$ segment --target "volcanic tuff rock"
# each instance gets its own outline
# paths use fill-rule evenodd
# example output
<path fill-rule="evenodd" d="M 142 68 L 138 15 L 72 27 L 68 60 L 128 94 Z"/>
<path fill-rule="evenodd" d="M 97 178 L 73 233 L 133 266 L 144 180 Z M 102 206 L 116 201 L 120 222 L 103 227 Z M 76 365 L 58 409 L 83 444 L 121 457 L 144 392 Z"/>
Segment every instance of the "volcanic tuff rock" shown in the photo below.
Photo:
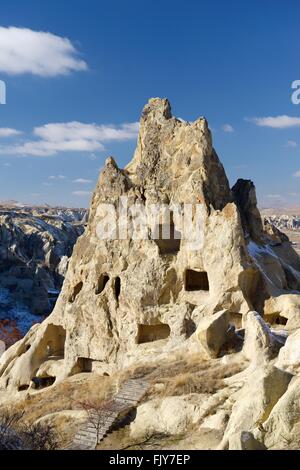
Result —
<path fill-rule="evenodd" d="M 110 374 L 131 364 L 167 358 L 171 352 L 186 351 L 206 338 L 214 355 L 222 354 L 223 341 L 232 338 L 234 348 L 242 343 L 244 330 L 240 328 L 246 325 L 246 337 L 245 348 L 238 357 L 251 357 L 251 351 L 265 358 L 255 381 L 259 393 L 250 385 L 259 360 L 250 361 L 250 371 L 243 376 L 244 384 L 241 394 L 229 396 L 236 404 L 226 432 L 224 447 L 229 446 L 236 433 L 255 430 L 256 420 L 268 418 L 272 407 L 289 386 L 290 374 L 268 366 L 279 348 L 270 331 L 254 315 L 244 316 L 255 309 L 260 315 L 266 314 L 275 328 L 284 321 L 285 315 L 274 298 L 285 295 L 300 299 L 300 261 L 287 239 L 271 236 L 260 220 L 253 183 L 240 180 L 231 192 L 224 170 L 212 145 L 211 135 L 205 118 L 200 118 L 191 124 L 172 117 L 169 101 L 156 98 L 150 100 L 143 110 L 137 147 L 132 162 L 124 169 L 119 169 L 114 159 L 108 158 L 100 174 L 91 205 L 86 230 L 76 243 L 61 294 L 53 312 L 41 325 L 33 327 L 25 337 L 3 354 L 0 361 L 1 389 L 17 393 L 26 389 L 47 387 L 73 374 L 85 371 Z M 201 224 L 200 237 L 202 243 L 191 248 L 191 240 L 182 236 L 181 240 L 124 237 L 120 239 L 99 239 L 99 230 L 103 225 L 107 204 L 113 205 L 116 217 L 120 220 L 120 199 L 124 210 L 125 196 L 130 209 L 135 205 L 148 209 L 154 204 L 165 204 L 172 212 L 171 222 L 174 232 L 185 234 L 174 208 L 177 203 L 182 210 L 184 204 L 199 204 Z M 238 400 L 245 402 L 248 393 L 253 395 L 253 409 L 247 407 L 245 417 L 240 421 L 242 412 Z M 212 338 L 215 324 L 220 316 L 224 321 L 221 338 Z M 134 212 L 128 210 L 128 231 L 136 224 Z M 158 224 L 159 230 L 168 224 L 164 214 Z M 293 318 L 300 318 L 300 308 L 296 305 Z M 278 385 L 273 389 L 273 384 L 278 378 Z M 231 325 L 227 331 L 227 320 Z M 156 408 L 162 406 L 154 402 Z"/>
<path fill-rule="evenodd" d="M 0 206 L 0 287 L 7 289 L 13 294 L 13 298 L 28 305 L 31 311 L 38 314 L 47 314 L 51 309 L 51 294 L 60 289 L 66 272 L 68 258 L 78 237 L 84 230 L 81 220 L 85 211 L 59 208 L 29 207 L 8 207 Z"/>

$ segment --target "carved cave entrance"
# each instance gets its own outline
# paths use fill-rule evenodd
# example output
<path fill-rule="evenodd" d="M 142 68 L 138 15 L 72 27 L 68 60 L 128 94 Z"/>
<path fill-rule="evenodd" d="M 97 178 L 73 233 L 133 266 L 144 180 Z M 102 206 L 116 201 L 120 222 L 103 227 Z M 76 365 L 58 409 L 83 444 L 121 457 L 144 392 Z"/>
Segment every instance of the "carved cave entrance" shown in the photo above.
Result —
<path fill-rule="evenodd" d="M 99 294 L 103 292 L 109 280 L 110 279 L 108 274 L 102 274 L 99 279 L 98 281 L 98 285 L 97 285 L 95 293 L 98 295 Z"/>
<path fill-rule="evenodd" d="M 155 236 L 158 236 L 154 240 L 158 247 L 161 255 L 168 254 L 175 254 L 180 250 L 181 234 L 180 232 L 176 230 L 173 219 L 174 217 L 173 211 L 170 211 L 170 223 L 163 223 L 158 225 L 155 230 Z"/>
<path fill-rule="evenodd" d="M 208 276 L 206 271 L 198 271 L 190 269 L 187 269 L 185 273 L 185 290 L 188 291 L 209 291 L 209 285 Z"/>
<path fill-rule="evenodd" d="M 170 328 L 168 324 L 159 323 L 154 325 L 140 324 L 138 325 L 137 344 L 141 344 L 145 343 L 152 342 L 168 338 L 170 335 Z"/>

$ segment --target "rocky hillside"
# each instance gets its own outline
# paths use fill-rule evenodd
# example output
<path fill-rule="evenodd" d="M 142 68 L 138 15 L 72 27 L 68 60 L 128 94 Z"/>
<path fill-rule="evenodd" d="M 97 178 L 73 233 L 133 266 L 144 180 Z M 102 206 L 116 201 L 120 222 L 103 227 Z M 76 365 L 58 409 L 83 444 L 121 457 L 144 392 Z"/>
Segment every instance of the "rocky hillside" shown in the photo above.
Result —
<path fill-rule="evenodd" d="M 19 207 L 15 205 L 0 206 L 0 320 L 15 320 L 21 333 L 25 333 L 30 325 L 39 319 L 35 315 L 46 315 L 50 313 L 54 305 L 62 285 L 63 280 L 67 270 L 68 260 L 72 253 L 73 247 L 77 239 L 84 231 L 86 213 L 84 209 L 53 208 L 47 207 Z"/>
<path fill-rule="evenodd" d="M 170 104 L 167 99 L 154 98 L 143 108 L 137 147 L 132 160 L 125 169 L 120 169 L 112 157 L 107 158 L 93 195 L 86 229 L 75 245 L 61 292 L 53 312 L 39 325 L 34 325 L 23 339 L 7 350 L 0 358 L 0 401 L 13 410 L 25 408 L 27 421 L 50 423 L 57 427 L 68 443 L 62 442 L 60 447 L 74 448 L 74 443 L 101 448 L 138 448 L 146 443 L 150 448 L 181 449 L 275 449 L 300 447 L 300 259 L 287 236 L 267 221 L 263 222 L 257 206 L 255 187 L 252 181 L 239 179 L 231 189 L 225 171 L 214 148 L 207 120 L 202 117 L 193 122 L 185 122 L 172 116 Z M 71 434 L 97 413 L 103 433 L 95 438 L 91 424 L 86 422 L 74 441 Z M 137 399 L 125 390 L 129 380 L 136 392 L 142 382 L 145 394 Z M 120 400 L 131 405 L 120 411 Z M 87 403 L 84 417 L 79 404 Z M 43 260 L 51 265 L 51 255 Z M 110 431 L 112 435 L 105 439 L 105 434 Z"/>
<path fill-rule="evenodd" d="M 273 210 L 271 209 L 266 209 L 262 211 L 262 216 L 268 223 L 272 224 L 287 235 L 291 241 L 295 249 L 300 255 L 300 213 L 299 209 L 283 209 L 285 208 Z"/>
<path fill-rule="evenodd" d="M 265 218 L 269 221 L 269 222 L 273 224 L 279 229 L 283 231 L 288 230 L 293 230 L 300 231 L 300 216 L 292 215 L 288 215 L 282 214 L 284 215 L 272 215 Z"/>

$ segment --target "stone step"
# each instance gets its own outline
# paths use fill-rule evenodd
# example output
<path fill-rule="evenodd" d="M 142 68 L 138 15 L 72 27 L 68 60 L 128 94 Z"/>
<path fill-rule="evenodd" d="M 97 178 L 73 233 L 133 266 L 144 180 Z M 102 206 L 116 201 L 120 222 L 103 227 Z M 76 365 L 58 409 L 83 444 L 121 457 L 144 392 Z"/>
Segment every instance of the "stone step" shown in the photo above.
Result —
<path fill-rule="evenodd" d="M 128 403 L 129 402 L 133 403 L 137 403 L 140 401 L 135 398 L 130 397 L 126 396 L 119 396 L 117 399 L 121 404 L 122 402 L 125 407 Z"/>
<path fill-rule="evenodd" d="M 134 399 L 134 397 L 138 397 L 144 394 L 144 392 L 134 393 L 130 392 L 132 391 L 124 390 L 120 390 L 116 396 L 122 395 L 124 394 L 132 396 Z"/>
<path fill-rule="evenodd" d="M 83 431 L 79 433 L 78 434 L 78 439 L 82 438 L 85 439 L 91 440 L 95 439 L 96 433 L 92 433 L 87 431 Z"/>
<path fill-rule="evenodd" d="M 83 441 L 81 440 L 92 442 L 96 440 L 96 435 L 79 434 L 75 437 L 74 441 Z"/>
<path fill-rule="evenodd" d="M 95 448 L 97 444 L 97 442 L 96 441 L 92 442 L 86 441 L 78 441 L 74 443 L 74 447 L 80 447 L 91 448 Z"/>
<path fill-rule="evenodd" d="M 138 383 L 140 384 L 125 382 L 127 383 L 125 383 L 119 388 L 124 388 L 139 389 L 143 389 L 147 387 L 148 387 L 148 383 Z"/>
<path fill-rule="evenodd" d="M 89 445 L 93 446 L 91 445 L 96 445 L 97 440 L 95 436 L 94 439 L 90 440 L 91 439 L 87 439 L 82 437 L 83 438 L 79 438 L 76 440 L 74 440 L 74 444 L 82 444 Z"/>
<path fill-rule="evenodd" d="M 90 433 L 92 432 L 88 432 L 83 430 L 83 431 L 78 432 L 77 437 L 80 438 L 91 439 L 91 440 L 96 437 L 96 432 Z"/>
<path fill-rule="evenodd" d="M 83 440 L 79 440 L 74 443 L 77 445 L 82 445 L 89 446 L 91 447 L 96 446 L 97 441 L 95 438 L 93 441 L 85 440 L 81 439 Z"/>
<path fill-rule="evenodd" d="M 122 388 L 118 391 L 118 395 L 121 392 L 125 392 L 125 391 L 129 393 L 138 394 L 143 393 L 148 389 L 146 388 L 134 388 L 134 389 L 129 387 L 125 387 L 123 388 Z"/>
<path fill-rule="evenodd" d="M 120 391 L 116 396 L 115 398 L 122 396 L 124 396 L 124 395 L 132 398 L 133 399 L 139 398 L 140 397 L 144 395 L 142 394 L 133 394 L 127 391 Z"/>
<path fill-rule="evenodd" d="M 148 383 L 147 386 L 142 385 L 138 385 L 128 384 L 123 386 L 118 390 L 125 390 L 123 389 L 135 391 L 146 390 L 144 389 L 148 388 Z"/>
<path fill-rule="evenodd" d="M 98 422 L 90 423 L 92 422 L 87 423 L 86 427 L 87 427 L 92 430 L 92 429 L 96 431 L 100 427 L 108 425 L 112 423 L 116 420 L 119 415 L 119 412 L 115 417 L 107 419 L 99 419 L 99 421 Z"/>

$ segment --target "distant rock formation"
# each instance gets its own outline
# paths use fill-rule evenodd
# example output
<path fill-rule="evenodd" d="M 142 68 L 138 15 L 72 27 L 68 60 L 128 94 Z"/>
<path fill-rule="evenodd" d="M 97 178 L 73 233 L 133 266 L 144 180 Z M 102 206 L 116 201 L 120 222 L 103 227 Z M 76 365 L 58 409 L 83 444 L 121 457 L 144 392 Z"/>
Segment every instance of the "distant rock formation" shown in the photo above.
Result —
<path fill-rule="evenodd" d="M 157 359 L 167 357 L 170 351 L 181 350 L 201 341 L 207 343 L 207 353 L 218 354 L 226 337 L 225 320 L 240 328 L 247 313 L 253 310 L 267 316 L 270 323 L 300 322 L 300 261 L 287 239 L 278 236 L 276 240 L 265 230 L 256 206 L 255 188 L 252 182 L 241 180 L 231 190 L 223 167 L 212 145 L 211 133 L 204 117 L 190 123 L 172 117 L 169 100 L 156 98 L 150 100 L 143 110 L 137 147 L 132 162 L 124 169 L 119 169 L 114 159 L 108 158 L 100 175 L 92 200 L 86 230 L 76 243 L 62 290 L 53 312 L 40 326 L 34 326 L 24 338 L 3 354 L 0 362 L 1 388 L 15 391 L 48 386 L 78 372 L 89 371 L 106 374 L 138 361 L 149 362 L 155 353 Z M 126 231 L 143 230 L 137 222 L 134 208 L 147 211 L 156 203 L 168 209 L 153 225 L 159 235 L 151 238 L 149 230 L 144 237 L 121 236 Z M 195 209 L 199 208 L 200 226 L 196 245 L 187 237 L 180 216 L 186 204 L 192 207 L 191 221 L 196 221 Z M 214 322 L 209 323 L 209 334 L 205 333 L 203 318 L 225 310 L 227 315 L 222 314 L 222 332 L 216 345 L 213 341 Z M 118 223 L 112 230 L 117 236 L 99 238 L 99 227 L 103 230 L 105 213 L 111 207 Z M 299 299 L 299 303 L 288 316 L 277 299 Z M 163 240 L 160 235 L 167 224 L 174 235 Z M 128 216 L 125 226 L 121 215 L 125 202 L 126 198 Z M 181 239 L 174 236 L 181 233 Z"/>
<path fill-rule="evenodd" d="M 73 247 L 77 239 L 83 232 L 84 226 L 81 221 L 85 214 L 84 210 L 38 207 L 2 207 L 0 209 L 0 287 L 9 291 L 15 302 L 20 302 L 26 304 L 32 313 L 43 315 L 48 314 L 52 309 L 62 284 L 66 272 L 68 259 L 72 253 Z"/>
<path fill-rule="evenodd" d="M 280 215 L 269 215 L 265 217 L 266 221 L 272 224 L 278 228 L 280 230 L 291 230 L 300 231 L 300 216 L 298 215 L 287 215 L 284 214 Z"/>

